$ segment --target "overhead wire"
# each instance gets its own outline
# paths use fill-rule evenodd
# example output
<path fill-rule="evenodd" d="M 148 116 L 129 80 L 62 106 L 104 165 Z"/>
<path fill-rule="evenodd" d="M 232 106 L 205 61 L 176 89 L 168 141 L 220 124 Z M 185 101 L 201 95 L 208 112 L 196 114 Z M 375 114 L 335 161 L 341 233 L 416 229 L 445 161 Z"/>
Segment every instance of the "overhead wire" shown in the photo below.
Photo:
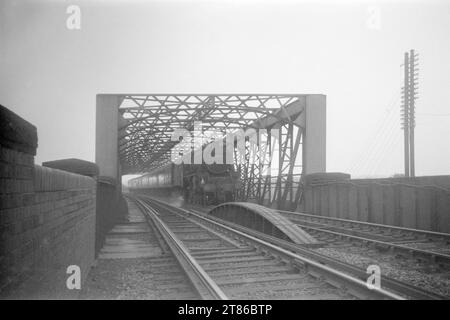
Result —
<path fill-rule="evenodd" d="M 375 126 L 376 130 L 368 140 L 365 145 L 367 146 L 366 148 L 359 156 L 354 162 L 352 167 L 350 168 L 350 172 L 360 173 L 365 170 L 371 160 L 371 159 L 383 143 L 387 130 L 392 129 L 393 124 L 395 118 L 393 115 L 393 111 L 397 105 L 399 99 L 395 99 L 395 92 L 391 98 L 389 106 L 386 110 L 384 116 L 379 120 Z"/>

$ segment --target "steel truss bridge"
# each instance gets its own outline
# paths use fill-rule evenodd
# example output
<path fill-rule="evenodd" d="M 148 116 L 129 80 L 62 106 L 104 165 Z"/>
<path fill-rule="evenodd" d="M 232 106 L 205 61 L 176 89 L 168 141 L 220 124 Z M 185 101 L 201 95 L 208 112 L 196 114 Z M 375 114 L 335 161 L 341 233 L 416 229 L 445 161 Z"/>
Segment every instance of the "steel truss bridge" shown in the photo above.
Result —
<path fill-rule="evenodd" d="M 208 143 L 241 129 L 247 132 L 255 132 L 254 137 L 246 136 L 245 149 L 239 151 L 235 145 L 233 162 L 241 177 L 242 187 L 237 198 L 241 200 L 276 206 L 280 208 L 296 207 L 302 195 L 301 178 L 304 174 L 325 171 L 325 95 L 284 94 L 118 94 L 118 95 L 97 95 L 97 147 L 107 132 L 100 127 L 107 122 L 116 119 L 118 124 L 116 176 L 111 178 L 120 179 L 119 175 L 132 174 L 142 174 L 167 164 L 171 161 L 172 149 L 181 147 L 180 141 L 172 141 L 172 135 L 176 129 L 183 129 L 194 132 L 196 123 L 201 123 L 202 129 L 200 133 L 203 143 Z M 116 118 L 106 115 L 105 111 L 118 113 Z M 97 158 L 102 174 L 102 160 Z M 207 135 L 213 131 L 219 135 Z M 200 146 L 192 144 L 192 149 Z"/>

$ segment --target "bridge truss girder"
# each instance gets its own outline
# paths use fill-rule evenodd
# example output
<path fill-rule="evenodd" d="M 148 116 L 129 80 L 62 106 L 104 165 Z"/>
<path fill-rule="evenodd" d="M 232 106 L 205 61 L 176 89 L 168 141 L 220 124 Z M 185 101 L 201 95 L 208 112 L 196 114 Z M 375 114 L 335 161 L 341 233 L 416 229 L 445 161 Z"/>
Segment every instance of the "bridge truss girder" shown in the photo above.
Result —
<path fill-rule="evenodd" d="M 202 122 L 204 131 L 212 130 L 221 131 L 223 135 L 238 129 L 268 130 L 265 138 L 258 135 L 258 144 L 246 143 L 245 153 L 244 157 L 234 157 L 236 167 L 241 174 L 242 188 L 238 195 L 239 199 L 280 207 L 296 206 L 301 196 L 301 175 L 308 173 L 325 171 L 325 95 L 258 95 L 254 94 L 242 95 L 203 95 L 199 94 L 181 95 L 122 94 L 116 95 L 118 103 L 118 125 L 117 146 L 119 169 L 120 174 L 138 174 L 145 173 L 169 163 L 172 149 L 179 141 L 171 141 L 171 135 L 175 129 L 183 129 L 192 130 L 196 121 Z M 99 95 L 100 101 L 103 95 Z"/>

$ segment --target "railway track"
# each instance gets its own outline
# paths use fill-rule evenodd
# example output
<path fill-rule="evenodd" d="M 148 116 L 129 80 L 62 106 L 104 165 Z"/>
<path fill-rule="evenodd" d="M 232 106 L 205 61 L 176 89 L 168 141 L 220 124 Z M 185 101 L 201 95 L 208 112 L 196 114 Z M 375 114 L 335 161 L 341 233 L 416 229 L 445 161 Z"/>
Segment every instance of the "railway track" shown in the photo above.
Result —
<path fill-rule="evenodd" d="M 381 249 L 388 250 L 430 262 L 443 265 L 450 266 L 450 234 L 378 224 L 328 217 L 278 210 L 282 214 L 296 224 L 313 235 L 321 241 L 330 244 L 336 244 L 343 240 L 348 241 L 355 241 L 373 245 Z"/>
<path fill-rule="evenodd" d="M 388 250 L 378 250 L 386 247 L 373 246 L 367 241 L 349 241 L 345 236 L 331 237 L 320 247 L 314 248 L 307 248 L 290 243 L 232 223 L 222 220 L 222 222 L 242 230 L 247 233 L 276 244 L 286 249 L 300 254 L 353 275 L 363 281 L 367 276 L 366 270 L 371 265 L 378 265 L 382 270 L 382 277 L 383 287 L 410 299 L 429 300 L 445 300 L 450 298 L 448 274 L 444 268 L 442 273 L 440 269 L 430 268 L 428 260 L 415 263 L 410 258 L 409 254 L 397 255 L 397 251 L 393 254 Z M 203 207 L 187 206 L 187 210 L 205 216 L 209 213 L 207 209 Z M 432 232 L 433 236 L 441 236 Z M 208 216 L 213 220 L 213 216 Z"/>
<path fill-rule="evenodd" d="M 368 287 L 365 282 L 353 276 L 264 240 L 195 213 L 186 211 L 147 197 L 131 198 L 138 204 L 155 226 L 170 248 L 201 297 L 207 299 L 353 299 L 357 298 L 368 299 L 404 299 L 400 295 L 381 289 Z"/>
<path fill-rule="evenodd" d="M 167 244 L 161 236 L 152 222 L 146 219 L 137 204 L 132 201 L 128 201 L 129 214 L 118 222 L 113 229 L 109 231 L 97 260 L 96 266 L 92 268 L 78 298 L 85 300 L 108 299 L 123 299 L 127 300 L 131 299 L 170 300 L 178 299 L 189 300 L 197 300 L 201 298 L 197 291 L 193 286 Z"/>

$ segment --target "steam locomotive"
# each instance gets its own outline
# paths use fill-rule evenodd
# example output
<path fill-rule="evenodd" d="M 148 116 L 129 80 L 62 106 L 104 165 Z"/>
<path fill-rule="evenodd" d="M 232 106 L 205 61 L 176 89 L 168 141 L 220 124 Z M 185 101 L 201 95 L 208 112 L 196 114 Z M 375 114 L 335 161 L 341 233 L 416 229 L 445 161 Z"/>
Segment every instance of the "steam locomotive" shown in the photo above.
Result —
<path fill-rule="evenodd" d="M 184 200 L 190 203 L 204 205 L 212 205 L 225 202 L 234 201 L 238 190 L 240 186 L 239 174 L 234 170 L 234 166 L 229 164 L 183 164 L 177 164 L 171 163 L 163 167 L 154 170 L 140 177 L 132 179 L 127 183 L 131 192 L 143 192 L 171 194 L 180 193 L 184 196 Z"/>

